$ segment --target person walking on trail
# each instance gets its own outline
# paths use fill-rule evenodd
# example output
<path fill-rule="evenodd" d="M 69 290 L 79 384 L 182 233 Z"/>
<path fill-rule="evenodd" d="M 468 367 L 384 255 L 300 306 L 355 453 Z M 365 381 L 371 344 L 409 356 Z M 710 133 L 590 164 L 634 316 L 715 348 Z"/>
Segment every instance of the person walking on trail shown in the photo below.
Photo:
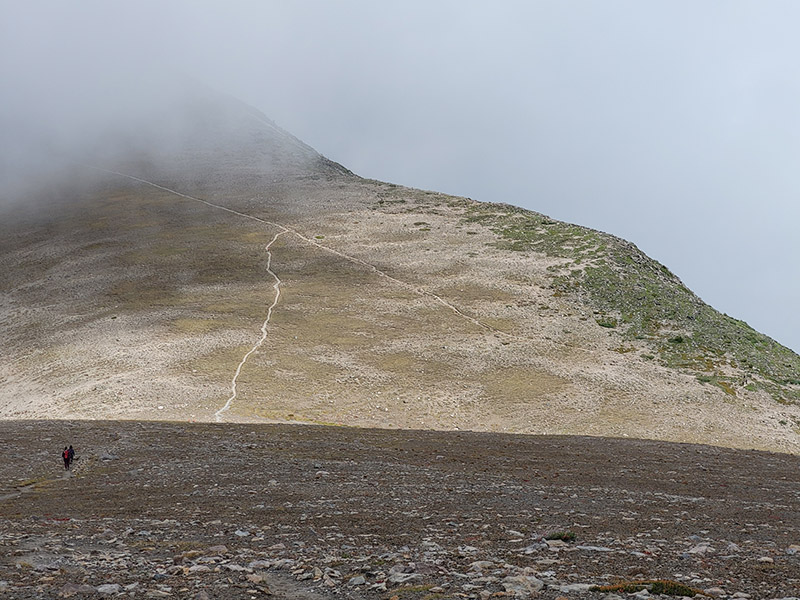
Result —
<path fill-rule="evenodd" d="M 65 470 L 69 470 L 70 461 L 69 454 L 69 449 L 65 446 L 63 451 L 62 453 L 62 457 L 64 461 L 64 466 Z"/>
<path fill-rule="evenodd" d="M 72 445 L 70 445 L 68 449 L 69 466 L 71 467 L 71 465 L 74 459 L 75 453 L 75 452 Z"/>

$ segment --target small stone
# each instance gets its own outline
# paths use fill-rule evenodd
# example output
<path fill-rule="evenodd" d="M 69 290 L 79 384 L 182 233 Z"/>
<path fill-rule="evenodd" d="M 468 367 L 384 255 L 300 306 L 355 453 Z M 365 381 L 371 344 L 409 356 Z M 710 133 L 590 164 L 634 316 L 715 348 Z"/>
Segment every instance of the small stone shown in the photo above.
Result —
<path fill-rule="evenodd" d="M 245 530 L 235 530 L 235 535 L 239 537 L 246 537 L 250 536 L 250 532 Z"/>
<path fill-rule="evenodd" d="M 474 572 L 478 571 L 482 571 L 485 569 L 489 569 L 494 568 L 495 565 L 492 561 L 476 561 L 470 564 L 470 568 L 469 570 Z"/>
<path fill-rule="evenodd" d="M 189 567 L 188 572 L 191 574 L 203 573 L 207 573 L 211 571 L 211 568 L 206 565 L 193 565 L 195 566 Z"/>
<path fill-rule="evenodd" d="M 400 563 L 391 567 L 389 571 L 390 574 L 401 573 L 409 573 L 414 572 L 415 569 L 411 566 Z"/>
<path fill-rule="evenodd" d="M 471 592 L 477 590 L 482 589 L 481 586 L 476 585 L 467 583 L 461 586 L 464 591 L 467 592 Z"/>
<path fill-rule="evenodd" d="M 363 585 L 367 582 L 364 576 L 359 575 L 350 579 L 348 582 L 348 585 L 353 586 Z"/>
<path fill-rule="evenodd" d="M 117 593 L 121 590 L 121 586 L 118 584 L 105 584 L 97 587 L 96 590 L 98 594 L 105 595 L 113 595 Z"/>
<path fill-rule="evenodd" d="M 264 577 L 260 575 L 256 574 L 249 574 L 246 576 L 246 580 L 251 583 L 255 584 L 259 584 L 263 582 L 264 581 Z"/>
<path fill-rule="evenodd" d="M 295 560 L 283 558 L 285 559 L 280 559 L 275 561 L 272 566 L 273 568 L 281 570 L 290 570 L 295 568 L 296 564 Z"/>
<path fill-rule="evenodd" d="M 786 550 L 786 554 L 790 555 L 794 555 L 800 552 L 800 545 L 790 545 Z"/>
<path fill-rule="evenodd" d="M 725 596 L 727 591 L 719 587 L 712 587 L 704 590 L 704 594 L 708 596 L 716 597 Z"/>
<path fill-rule="evenodd" d="M 559 588 L 559 591 L 565 593 L 584 593 L 588 592 L 591 587 L 591 584 L 576 583 L 576 584 L 561 585 Z"/>
<path fill-rule="evenodd" d="M 225 554 L 229 551 L 225 545 L 214 545 L 216 546 L 212 546 L 207 549 L 207 554 Z"/>
<path fill-rule="evenodd" d="M 419 579 L 421 579 L 421 575 L 412 573 L 395 573 L 388 578 L 389 583 L 395 583 L 400 584 Z"/>
<path fill-rule="evenodd" d="M 541 590 L 544 586 L 544 582 L 532 576 L 511 576 L 505 578 L 502 582 L 505 591 L 513 593 L 517 597 L 527 597 Z"/>
<path fill-rule="evenodd" d="M 713 548 L 711 548 L 709 544 L 700 544 L 688 550 L 688 553 L 692 555 L 698 555 L 702 556 L 708 553 L 713 553 Z"/>
<path fill-rule="evenodd" d="M 732 553 L 737 553 L 741 552 L 741 548 L 736 544 L 732 542 L 727 545 L 726 550 L 727 552 Z"/>
<path fill-rule="evenodd" d="M 421 543 L 422 548 L 427 552 L 440 552 L 444 550 L 442 546 L 434 542 L 426 540 Z M 431 593 L 436 593 L 435 591 Z"/>
<path fill-rule="evenodd" d="M 773 564 L 775 560 L 770 557 L 763 556 L 763 557 L 758 558 L 757 561 L 758 563 L 767 564 Z"/>
<path fill-rule="evenodd" d="M 194 600 L 211 600 L 210 597 L 207 592 L 206 592 L 202 590 L 196 595 Z"/>

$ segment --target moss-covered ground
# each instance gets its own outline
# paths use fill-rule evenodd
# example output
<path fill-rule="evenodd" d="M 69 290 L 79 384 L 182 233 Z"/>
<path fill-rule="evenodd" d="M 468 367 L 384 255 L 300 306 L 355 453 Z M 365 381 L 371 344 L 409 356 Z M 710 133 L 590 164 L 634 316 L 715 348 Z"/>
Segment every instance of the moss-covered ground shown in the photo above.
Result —
<path fill-rule="evenodd" d="M 595 312 L 597 325 L 613 330 L 624 340 L 645 340 L 661 363 L 667 366 L 696 372 L 713 384 L 734 395 L 737 387 L 753 386 L 766 390 L 778 401 L 784 403 L 800 403 L 800 356 L 741 321 L 721 313 L 705 303 L 683 284 L 667 267 L 648 257 L 634 245 L 611 235 L 584 227 L 556 221 L 538 213 L 506 205 L 453 200 L 449 204 L 462 211 L 462 223 L 489 227 L 497 236 L 495 247 L 512 251 L 539 252 L 551 257 L 565 259 L 561 267 L 551 267 L 552 287 L 555 296 L 566 296 L 589 305 Z"/>

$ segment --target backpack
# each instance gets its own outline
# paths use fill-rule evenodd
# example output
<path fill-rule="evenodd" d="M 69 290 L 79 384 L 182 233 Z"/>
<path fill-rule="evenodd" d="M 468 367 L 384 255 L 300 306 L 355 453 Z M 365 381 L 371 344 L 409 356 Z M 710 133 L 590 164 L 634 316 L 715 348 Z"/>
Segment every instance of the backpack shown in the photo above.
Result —
<path fill-rule="evenodd" d="M 69 454 L 68 450 L 64 450 L 62 454 L 62 456 L 64 459 L 68 459 L 69 458 Z"/>

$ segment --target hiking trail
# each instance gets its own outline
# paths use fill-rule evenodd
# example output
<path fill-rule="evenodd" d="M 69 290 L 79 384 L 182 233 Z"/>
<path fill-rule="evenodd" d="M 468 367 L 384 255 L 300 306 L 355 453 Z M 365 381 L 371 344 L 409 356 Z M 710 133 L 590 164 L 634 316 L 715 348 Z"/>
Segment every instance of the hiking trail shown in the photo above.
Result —
<path fill-rule="evenodd" d="M 268 324 L 280 297 L 280 286 L 282 282 L 271 269 L 272 255 L 270 248 L 281 235 L 290 234 L 310 245 L 348 261 L 367 268 L 376 274 L 420 296 L 429 298 L 448 309 L 461 318 L 480 328 L 508 338 L 517 338 L 513 334 L 509 334 L 464 313 L 457 307 L 438 295 L 387 274 L 376 266 L 364 260 L 322 244 L 291 227 L 267 220 L 192 196 L 145 179 L 128 174 L 91 165 L 81 165 L 91 169 L 129 179 L 195 202 L 273 227 L 280 230 L 266 246 L 267 256 L 267 271 L 274 279 L 275 298 L 268 310 L 266 318 L 261 327 L 261 337 L 244 356 L 237 367 L 231 382 L 231 395 L 220 409 L 214 413 L 216 422 L 222 421 L 222 415 L 230 409 L 232 402 L 237 398 L 237 381 L 242 369 L 250 356 L 266 341 Z"/>
<path fill-rule="evenodd" d="M 267 253 L 267 265 L 266 270 L 275 280 L 273 287 L 275 294 L 274 300 L 268 309 L 266 318 L 262 324 L 261 329 L 262 335 L 252 348 L 245 354 L 238 366 L 233 377 L 232 382 L 231 395 L 226 402 L 224 406 L 214 413 L 215 419 L 218 423 L 222 420 L 222 416 L 230 407 L 237 395 L 237 381 L 242 369 L 250 356 L 263 344 L 267 337 L 267 328 L 273 312 L 279 301 L 281 280 L 271 269 L 272 255 L 270 248 L 280 236 L 288 232 L 285 228 L 276 234 L 266 246 L 265 249 Z"/>

